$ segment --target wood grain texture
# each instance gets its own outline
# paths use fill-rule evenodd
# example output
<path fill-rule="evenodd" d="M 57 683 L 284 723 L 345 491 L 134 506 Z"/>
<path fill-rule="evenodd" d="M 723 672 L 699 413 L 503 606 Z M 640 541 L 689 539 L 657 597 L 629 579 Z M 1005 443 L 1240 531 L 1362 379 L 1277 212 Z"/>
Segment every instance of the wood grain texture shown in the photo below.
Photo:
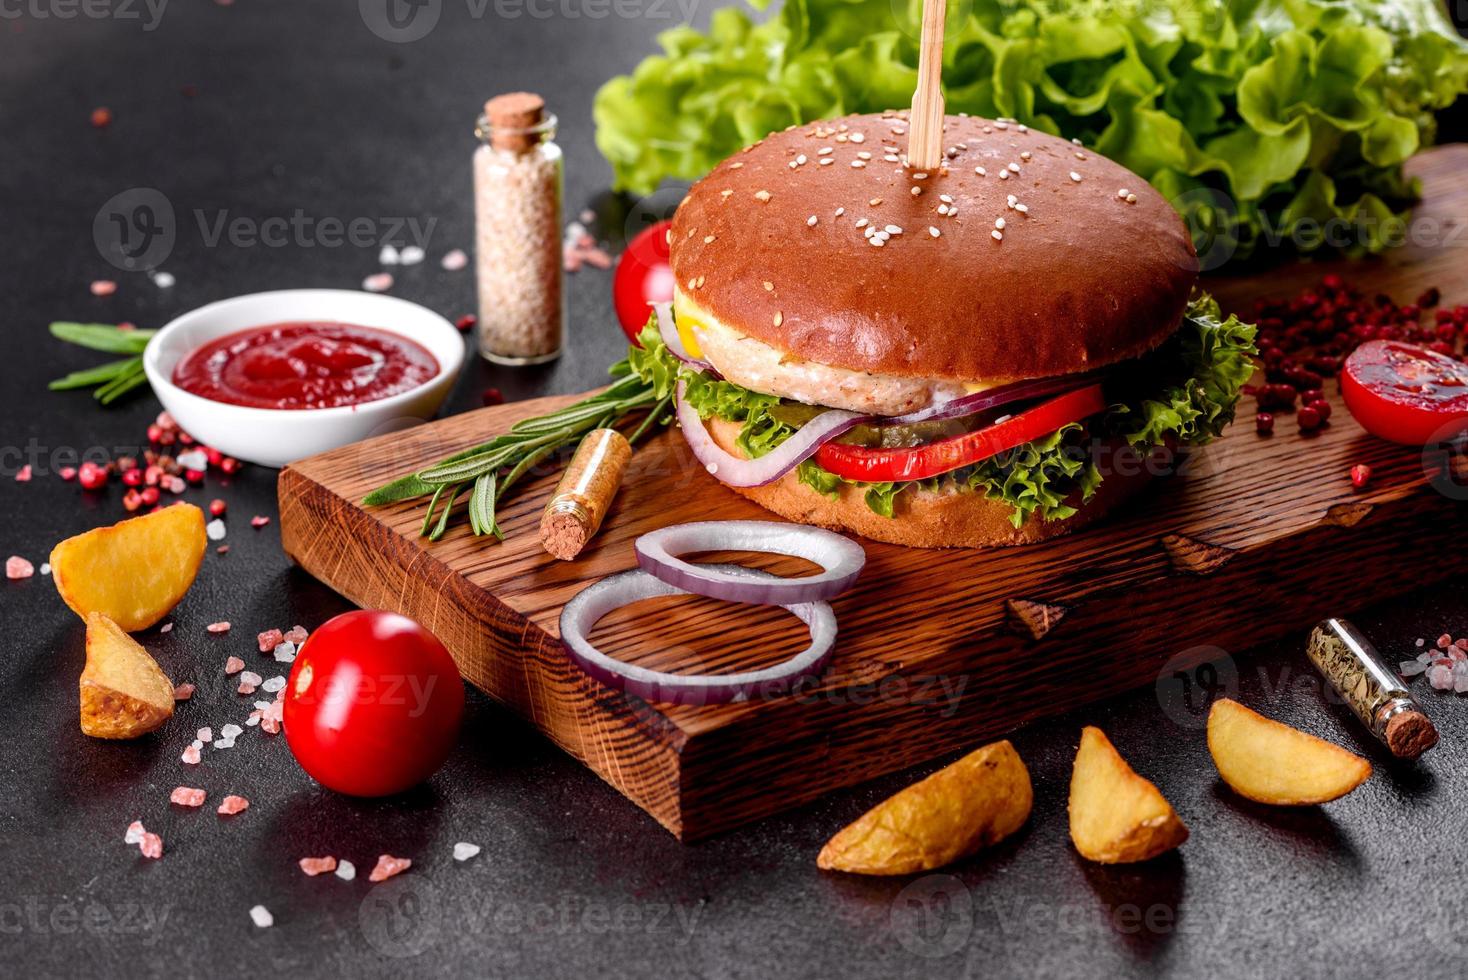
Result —
<path fill-rule="evenodd" d="M 987 551 L 925 551 L 867 542 L 868 566 L 854 590 L 834 601 L 841 628 L 837 654 L 828 673 L 789 696 L 708 708 L 651 704 L 595 684 L 570 663 L 559 647 L 557 621 L 562 604 L 591 581 L 635 566 L 631 541 L 648 530 L 689 519 L 768 519 L 768 513 L 719 485 L 698 467 L 676 432 L 657 436 L 634 456 L 622 492 L 599 534 L 576 563 L 557 562 L 540 549 L 535 528 L 559 467 L 546 466 L 511 497 L 501 516 L 505 543 L 470 537 L 463 517 L 440 543 L 418 537 L 422 501 L 365 510 L 356 501 L 377 485 L 569 400 L 558 397 L 484 409 L 305 459 L 282 470 L 279 486 L 283 547 L 301 566 L 360 605 L 396 609 L 421 621 L 445 641 L 469 681 L 518 712 L 680 837 L 694 839 L 814 799 L 825 792 L 995 738 L 1032 720 L 1155 681 L 1162 666 L 1183 667 L 1203 643 L 1233 652 L 1453 574 L 1468 537 L 1461 504 L 1430 487 L 1421 454 L 1366 437 L 1339 403 L 1327 429 L 1305 439 L 1284 419 L 1273 437 L 1259 438 L 1247 418 L 1101 525 L 1035 546 Z M 689 671 L 745 669 L 781 660 L 800 642 L 800 626 L 783 613 L 692 598 L 656 600 L 610 616 L 596 632 L 599 645 L 640 664 Z M 1348 266 L 1353 280 L 1404 299 L 1437 284 L 1448 302 L 1468 302 L 1462 222 L 1468 219 L 1468 146 L 1425 153 L 1415 164 L 1428 196 L 1421 210 L 1447 228 L 1435 243 L 1410 245 L 1384 258 Z M 1212 283 L 1226 307 L 1245 311 L 1255 297 L 1288 295 L 1334 267 L 1324 262 Z M 1374 468 L 1370 489 L 1353 491 L 1347 471 L 1358 462 Z M 752 563 L 778 571 L 798 571 L 794 560 L 761 558 Z"/>

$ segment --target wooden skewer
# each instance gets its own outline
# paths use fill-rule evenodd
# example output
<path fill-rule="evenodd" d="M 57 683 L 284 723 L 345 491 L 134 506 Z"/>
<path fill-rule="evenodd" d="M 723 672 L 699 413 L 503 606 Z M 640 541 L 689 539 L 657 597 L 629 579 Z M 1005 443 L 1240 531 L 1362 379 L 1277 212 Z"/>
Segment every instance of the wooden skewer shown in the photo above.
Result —
<path fill-rule="evenodd" d="M 921 170 L 934 169 L 941 163 L 943 126 L 945 107 L 940 85 L 946 14 L 946 0 L 924 0 L 917 85 L 912 99 L 907 159 L 913 168 Z"/>

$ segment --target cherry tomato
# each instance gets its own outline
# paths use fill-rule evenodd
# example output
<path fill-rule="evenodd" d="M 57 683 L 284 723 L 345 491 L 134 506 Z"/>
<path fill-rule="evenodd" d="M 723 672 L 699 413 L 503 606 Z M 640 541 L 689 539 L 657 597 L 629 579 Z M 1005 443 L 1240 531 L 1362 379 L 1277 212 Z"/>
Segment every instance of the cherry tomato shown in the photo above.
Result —
<path fill-rule="evenodd" d="M 667 237 L 672 222 L 664 220 L 646 228 L 632 239 L 618 261 L 613 280 L 614 304 L 621 327 L 629 339 L 635 343 L 638 335 L 649 319 L 651 303 L 672 301 L 674 281 L 670 265 L 670 253 Z"/>
<path fill-rule="evenodd" d="M 456 742 L 464 701 L 463 683 L 446 647 L 430 632 L 407 617 L 384 611 L 359 610 L 334 617 L 310 635 L 295 660 L 284 692 L 283 727 L 293 755 L 310 776 L 329 789 L 355 796 L 383 796 L 407 790 L 431 776 L 444 762 Z"/>
<path fill-rule="evenodd" d="M 908 481 L 930 478 L 990 457 L 1056 431 L 1065 425 L 1104 411 L 1106 404 L 1100 385 L 1090 385 L 1055 397 L 985 428 L 913 448 L 879 449 L 828 442 L 818 450 L 817 460 L 821 467 L 843 478 L 864 482 Z"/>
<path fill-rule="evenodd" d="M 1341 389 L 1346 405 L 1358 422 L 1371 434 L 1395 442 L 1421 447 L 1433 439 L 1451 436 L 1454 423 L 1468 429 L 1468 365 L 1420 346 L 1396 341 L 1378 340 L 1364 343 L 1349 355 L 1341 373 Z"/>

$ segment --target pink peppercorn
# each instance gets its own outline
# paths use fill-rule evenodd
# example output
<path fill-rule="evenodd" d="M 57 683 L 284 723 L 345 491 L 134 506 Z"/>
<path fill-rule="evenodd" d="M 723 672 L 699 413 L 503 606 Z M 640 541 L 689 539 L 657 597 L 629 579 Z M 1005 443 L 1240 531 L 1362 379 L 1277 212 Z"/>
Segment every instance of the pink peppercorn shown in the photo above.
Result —
<path fill-rule="evenodd" d="M 1363 489 L 1369 484 L 1372 474 L 1372 470 L 1370 466 L 1366 464 L 1355 464 L 1350 471 L 1350 478 L 1354 487 L 1358 489 Z"/>
<path fill-rule="evenodd" d="M 1271 413 L 1265 412 L 1261 412 L 1256 415 L 1256 430 L 1259 435 L 1268 435 L 1272 433 L 1274 426 L 1274 417 Z"/>

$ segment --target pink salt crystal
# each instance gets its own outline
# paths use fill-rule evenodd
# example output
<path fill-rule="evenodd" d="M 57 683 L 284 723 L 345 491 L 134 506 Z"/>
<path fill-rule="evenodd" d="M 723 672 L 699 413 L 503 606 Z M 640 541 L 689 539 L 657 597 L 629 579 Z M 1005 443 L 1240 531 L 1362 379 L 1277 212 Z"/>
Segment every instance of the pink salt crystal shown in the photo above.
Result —
<path fill-rule="evenodd" d="M 362 288 L 369 292 L 384 292 L 392 287 L 394 280 L 392 275 L 384 272 L 367 276 L 362 283 Z"/>
<path fill-rule="evenodd" d="M 31 464 L 25 464 L 16 473 L 14 478 L 16 482 L 28 482 L 32 480 L 33 470 Z"/>
<path fill-rule="evenodd" d="M 246 670 L 240 674 L 240 680 L 242 684 L 247 684 L 258 687 L 262 682 L 262 677 L 257 672 Z"/>
<path fill-rule="evenodd" d="M 581 258 L 588 264 L 599 269 L 609 269 L 613 263 L 609 254 L 599 247 L 592 247 L 582 251 Z"/>
<path fill-rule="evenodd" d="M 205 629 L 210 633 L 218 634 L 230 631 L 231 625 L 228 621 L 221 621 L 210 624 Z"/>
<path fill-rule="evenodd" d="M 184 683 L 177 686 L 174 691 L 174 696 L 176 701 L 185 701 L 191 698 L 195 690 L 195 686 L 191 683 Z"/>
<path fill-rule="evenodd" d="M 243 660 L 236 656 L 232 656 L 227 659 L 225 667 L 225 674 L 230 675 L 243 671 L 245 665 Z"/>
<path fill-rule="evenodd" d="M 253 528 L 259 528 L 268 525 L 270 522 L 270 518 L 262 515 L 257 515 L 252 518 L 250 523 Z"/>
<path fill-rule="evenodd" d="M 1439 690 L 1448 690 L 1452 688 L 1453 684 L 1452 672 L 1450 668 L 1439 664 L 1429 668 L 1426 673 L 1427 679 L 1433 688 Z"/>
<path fill-rule="evenodd" d="M 142 841 L 145 830 L 143 823 L 139 820 L 134 820 L 127 828 L 124 839 L 125 844 L 136 844 Z"/>
<path fill-rule="evenodd" d="M 224 815 L 233 815 L 241 812 L 248 808 L 249 802 L 246 798 L 236 795 L 226 795 L 217 809 L 217 813 Z"/>
<path fill-rule="evenodd" d="M 158 833 L 146 832 L 139 844 L 140 850 L 144 857 L 155 859 L 161 858 L 163 851 L 163 843 Z"/>
<path fill-rule="evenodd" d="M 278 734 L 281 729 L 281 722 L 276 719 L 262 715 L 259 724 L 261 730 L 269 734 Z"/>
<path fill-rule="evenodd" d="M 1454 646 L 1461 650 L 1468 651 L 1468 637 L 1463 637 L 1454 641 Z"/>
<path fill-rule="evenodd" d="M 10 556 L 6 561 L 6 577 L 11 580 L 28 579 L 34 575 L 34 566 L 29 560 L 19 556 Z"/>
<path fill-rule="evenodd" d="M 246 696 L 255 693 L 257 686 L 242 681 L 237 688 L 237 694 Z"/>
<path fill-rule="evenodd" d="M 300 859 L 298 863 L 301 870 L 307 875 L 313 877 L 323 873 L 334 872 L 337 866 L 337 859 L 332 855 L 318 858 L 308 857 Z"/>
<path fill-rule="evenodd" d="M 444 255 L 441 260 L 441 267 L 447 271 L 456 271 L 464 269 L 467 266 L 468 260 L 467 254 L 461 249 L 454 249 Z"/>
<path fill-rule="evenodd" d="M 99 297 L 109 296 L 116 292 L 117 286 L 115 282 L 107 280 L 96 280 L 91 283 L 89 288 L 92 295 Z"/>
<path fill-rule="evenodd" d="M 263 653 L 270 653 L 284 641 L 284 633 L 278 629 L 271 629 L 258 634 L 257 639 L 259 651 Z"/>
<path fill-rule="evenodd" d="M 173 789 L 170 796 L 170 802 L 179 805 L 193 807 L 201 806 L 206 798 L 206 790 L 182 786 L 178 786 Z"/>
<path fill-rule="evenodd" d="M 294 626 L 284 634 L 284 640 L 299 645 L 305 642 L 308 636 L 307 631 L 300 625 Z"/>
<path fill-rule="evenodd" d="M 197 730 L 196 737 L 200 742 L 208 742 L 212 741 L 213 737 L 212 727 L 206 726 Z"/>
<path fill-rule="evenodd" d="M 411 859 L 399 858 L 386 854 L 379 855 L 376 865 L 368 877 L 371 882 L 378 882 L 386 880 L 408 869 L 412 863 Z"/>
<path fill-rule="evenodd" d="M 1436 646 L 1440 649 L 1445 649 L 1452 644 L 1453 640 L 1449 634 L 1445 633 L 1438 638 Z"/>
<path fill-rule="evenodd" d="M 191 765 L 199 764 L 201 757 L 200 749 L 191 743 L 183 752 L 180 757 L 182 762 Z"/>
<path fill-rule="evenodd" d="M 169 622 L 164 624 L 160 628 L 160 633 L 166 634 L 172 631 L 174 623 Z"/>

